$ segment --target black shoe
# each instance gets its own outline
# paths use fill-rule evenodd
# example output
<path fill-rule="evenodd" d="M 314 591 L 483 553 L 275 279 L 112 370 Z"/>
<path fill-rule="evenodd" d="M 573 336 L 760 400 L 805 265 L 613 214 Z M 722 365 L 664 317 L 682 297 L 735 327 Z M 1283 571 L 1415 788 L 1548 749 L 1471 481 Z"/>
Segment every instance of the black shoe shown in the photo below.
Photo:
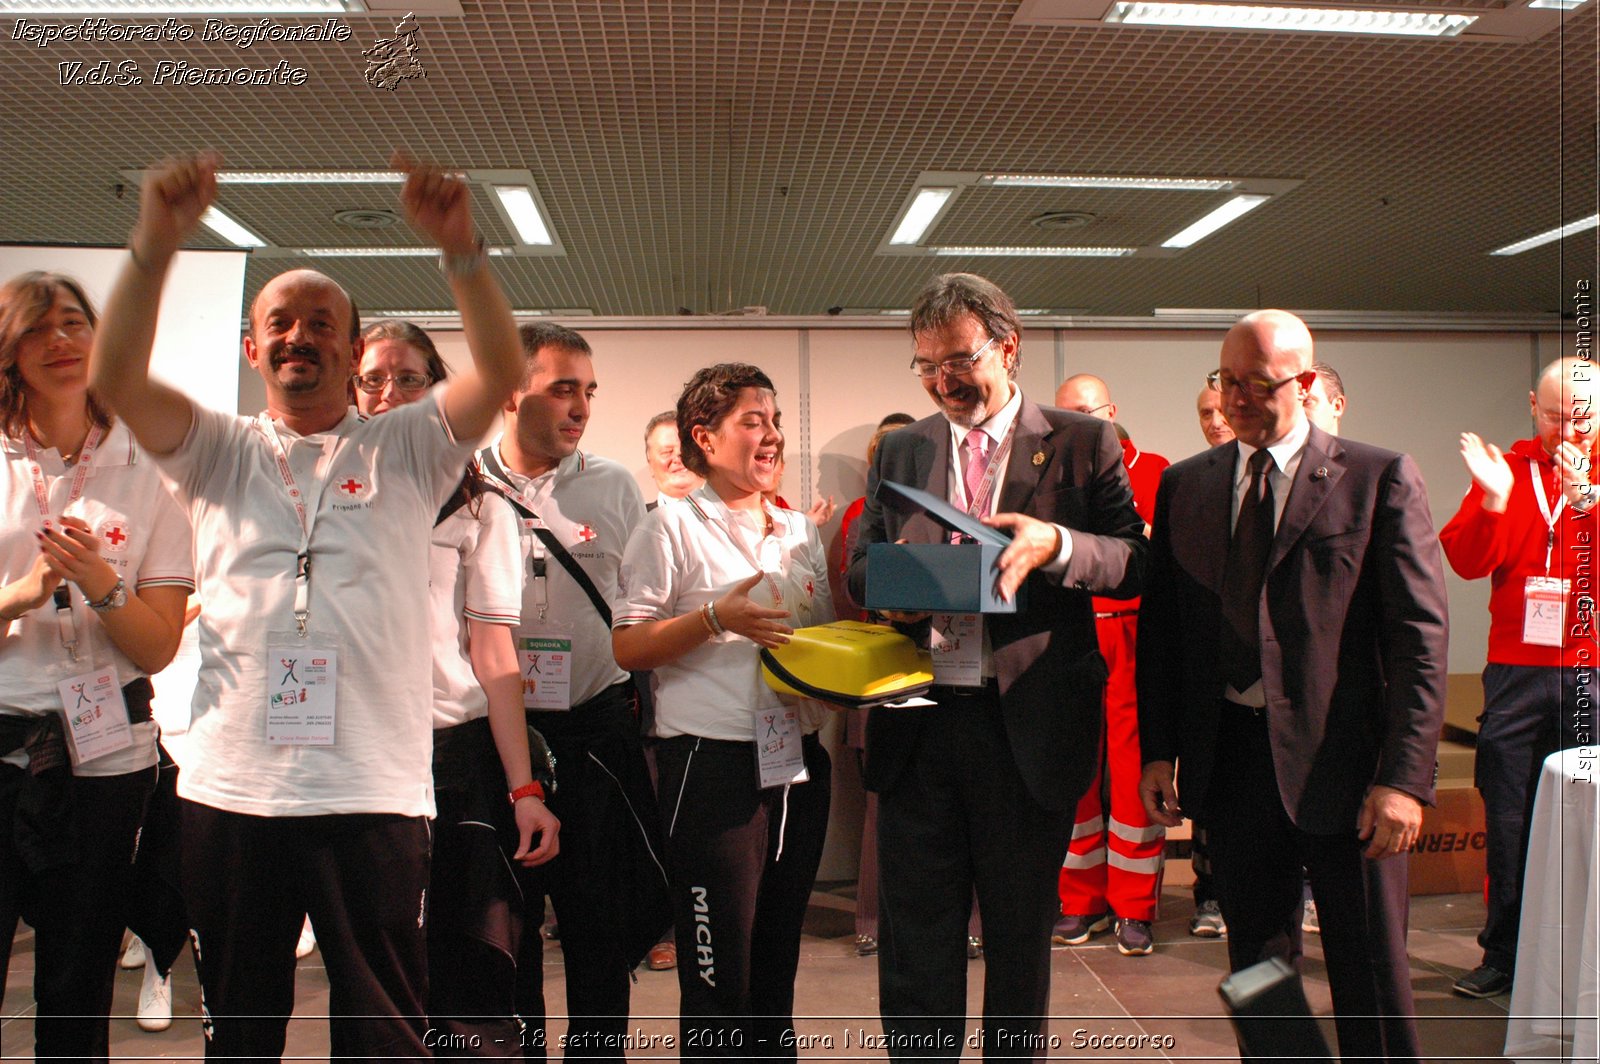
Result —
<path fill-rule="evenodd" d="M 1483 964 L 1456 980 L 1452 989 L 1456 994 L 1472 998 L 1485 999 L 1505 994 L 1512 988 L 1513 976 L 1487 964 Z"/>

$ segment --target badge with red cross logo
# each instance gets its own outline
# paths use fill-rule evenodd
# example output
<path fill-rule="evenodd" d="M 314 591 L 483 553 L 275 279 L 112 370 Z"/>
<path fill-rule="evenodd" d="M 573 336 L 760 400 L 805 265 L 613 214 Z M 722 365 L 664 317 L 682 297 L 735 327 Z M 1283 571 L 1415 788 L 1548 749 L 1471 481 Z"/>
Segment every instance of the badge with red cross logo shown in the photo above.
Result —
<path fill-rule="evenodd" d="M 586 525 L 579 525 L 577 528 L 577 535 L 580 540 L 585 543 L 590 542 L 596 539 L 598 535 L 596 531 L 590 526 Z"/>
<path fill-rule="evenodd" d="M 335 487 L 339 498 L 346 500 L 355 500 L 365 498 L 368 493 L 369 486 L 367 482 L 354 476 L 350 476 L 341 481 L 336 483 Z"/>
<path fill-rule="evenodd" d="M 122 521 L 114 521 L 106 523 L 101 529 L 100 533 L 103 549 L 109 552 L 118 553 L 126 551 L 129 537 L 126 526 Z"/>

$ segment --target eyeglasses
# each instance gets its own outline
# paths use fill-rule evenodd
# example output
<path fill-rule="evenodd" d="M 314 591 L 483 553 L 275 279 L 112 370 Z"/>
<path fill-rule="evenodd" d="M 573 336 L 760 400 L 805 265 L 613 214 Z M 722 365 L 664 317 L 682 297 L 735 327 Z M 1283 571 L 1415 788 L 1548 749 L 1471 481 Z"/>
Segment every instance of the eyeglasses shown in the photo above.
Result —
<path fill-rule="evenodd" d="M 391 381 L 401 393 L 413 393 L 425 390 L 433 381 L 429 375 L 417 373 L 404 373 L 391 376 L 375 372 L 357 375 L 353 378 L 355 385 L 364 392 L 376 394 L 382 392 Z"/>
<path fill-rule="evenodd" d="M 1109 408 L 1112 404 L 1108 402 L 1097 406 L 1085 408 L 1086 407 L 1070 408 L 1078 413 L 1092 416 L 1100 410 Z"/>
<path fill-rule="evenodd" d="M 1275 381 L 1267 378 L 1253 378 L 1238 379 L 1219 370 L 1206 375 L 1205 380 L 1207 385 L 1212 391 L 1223 393 L 1233 389 L 1239 389 L 1255 399 L 1265 399 L 1290 382 L 1303 379 L 1313 375 L 1315 371 L 1308 371 Z"/>
<path fill-rule="evenodd" d="M 960 376 L 970 373 L 980 362 L 991 345 L 995 343 L 997 338 L 992 337 L 979 350 L 968 356 L 953 357 L 937 363 L 914 358 L 910 366 L 911 373 L 924 380 L 933 380 L 941 375 L 950 376 Z"/>

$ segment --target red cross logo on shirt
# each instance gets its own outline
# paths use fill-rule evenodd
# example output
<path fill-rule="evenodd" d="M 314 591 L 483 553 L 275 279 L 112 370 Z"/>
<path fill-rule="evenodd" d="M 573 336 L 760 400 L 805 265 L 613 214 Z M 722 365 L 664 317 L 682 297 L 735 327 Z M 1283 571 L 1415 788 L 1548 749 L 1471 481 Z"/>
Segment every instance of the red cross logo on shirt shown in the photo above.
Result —
<path fill-rule="evenodd" d="M 585 525 L 580 525 L 577 530 L 577 534 L 580 540 L 584 542 L 589 542 L 597 539 L 597 534 L 591 526 Z"/>
<path fill-rule="evenodd" d="M 112 551 L 123 551 L 128 537 L 121 524 L 113 524 L 106 527 L 102 532 L 103 539 L 107 541 L 108 549 Z"/>
<path fill-rule="evenodd" d="M 337 486 L 343 491 L 354 497 L 366 487 L 362 482 L 350 476 L 344 483 Z"/>

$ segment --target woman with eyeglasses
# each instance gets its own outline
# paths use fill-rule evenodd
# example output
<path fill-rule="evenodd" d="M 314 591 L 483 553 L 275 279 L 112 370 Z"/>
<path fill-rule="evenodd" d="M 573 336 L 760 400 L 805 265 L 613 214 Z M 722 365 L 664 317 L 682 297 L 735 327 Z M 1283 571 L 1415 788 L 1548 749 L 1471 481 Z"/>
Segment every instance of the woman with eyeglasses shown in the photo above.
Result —
<path fill-rule="evenodd" d="M 428 897 L 429 1004 L 431 1021 L 440 1032 L 438 1056 L 523 1056 L 513 999 L 517 927 L 511 922 L 521 910 L 520 894 L 498 841 L 516 842 L 509 858 L 526 866 L 540 865 L 557 854 L 559 822 L 543 803 L 544 791 L 532 772 L 520 674 L 511 633 L 521 616 L 522 564 L 519 523 L 509 504 L 484 484 L 474 464 L 437 518 L 429 556 L 434 656 L 434 784 L 438 815 L 434 823 L 433 868 Z M 409 322 L 383 318 L 362 330 L 364 346 L 355 378 L 358 411 L 370 418 L 422 398 L 431 386 L 447 378 L 448 369 L 428 334 Z"/>
<path fill-rule="evenodd" d="M 0 974 L 6 970 L 19 917 L 34 927 L 35 1056 L 100 1061 L 108 1059 L 108 1022 L 139 830 L 157 775 L 157 728 L 151 720 L 152 675 L 168 665 L 178 648 L 188 595 L 194 587 L 188 522 L 123 424 L 112 419 L 88 391 L 88 362 L 97 318 L 81 285 L 61 275 L 34 271 L 0 285 L 0 448 L 3 452 L 5 521 L 0 526 Z"/>
<path fill-rule="evenodd" d="M 773 382 L 755 366 L 727 363 L 699 370 L 686 386 L 676 408 L 684 464 L 706 481 L 682 500 L 663 497 L 629 541 L 620 575 L 626 601 L 614 614 L 613 650 L 625 670 L 654 670 L 659 801 L 666 840 L 679 961 L 682 1059 L 764 1056 L 794 1059 L 793 996 L 802 923 L 821 855 L 830 804 L 830 761 L 816 734 L 826 712 L 816 704 L 787 705 L 761 678 L 760 651 L 786 642 L 794 627 L 833 621 L 824 549 L 816 528 L 804 515 L 764 502 L 762 494 L 777 487 L 782 438 Z"/>

